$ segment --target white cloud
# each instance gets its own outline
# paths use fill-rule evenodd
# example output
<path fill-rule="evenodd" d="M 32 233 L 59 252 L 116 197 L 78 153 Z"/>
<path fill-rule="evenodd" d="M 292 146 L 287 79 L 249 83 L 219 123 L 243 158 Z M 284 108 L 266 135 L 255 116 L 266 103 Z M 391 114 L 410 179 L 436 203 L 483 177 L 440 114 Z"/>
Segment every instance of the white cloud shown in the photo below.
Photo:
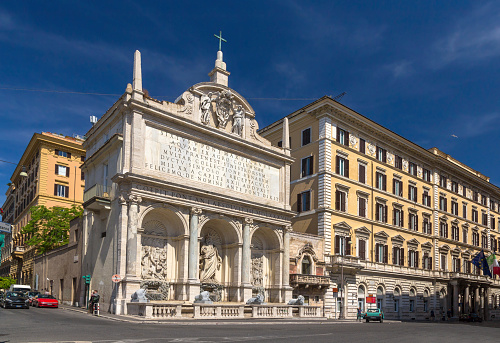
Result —
<path fill-rule="evenodd" d="M 438 68 L 448 64 L 456 62 L 475 63 L 482 60 L 500 56 L 500 4 L 497 2 L 490 2 L 470 12 L 470 14 L 459 18 L 455 23 L 452 29 L 434 43 L 434 51 L 435 57 L 432 61 L 433 66 Z"/>
<path fill-rule="evenodd" d="M 409 76 L 413 74 L 414 72 L 413 66 L 413 62 L 405 60 L 395 62 L 385 66 L 385 69 L 389 71 L 389 73 L 391 73 L 394 78 L 401 78 Z"/>
<path fill-rule="evenodd" d="M 493 131 L 497 130 L 500 126 L 500 112 L 491 112 L 493 113 L 480 114 L 462 115 L 457 117 L 455 121 L 455 125 L 453 125 L 450 131 L 457 135 L 458 137 L 463 138 L 471 138 L 486 134 Z"/>

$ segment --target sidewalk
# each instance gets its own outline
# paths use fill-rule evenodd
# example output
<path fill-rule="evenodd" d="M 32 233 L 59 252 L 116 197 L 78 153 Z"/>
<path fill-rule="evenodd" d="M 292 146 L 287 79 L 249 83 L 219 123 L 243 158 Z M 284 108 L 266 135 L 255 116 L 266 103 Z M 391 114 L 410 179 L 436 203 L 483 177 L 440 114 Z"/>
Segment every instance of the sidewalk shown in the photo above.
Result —
<path fill-rule="evenodd" d="M 153 324 L 191 325 L 245 325 L 262 324 L 260 325 L 291 324 L 321 324 L 364 323 L 362 322 L 356 321 L 356 319 L 339 319 L 317 318 L 268 318 L 256 319 L 252 318 L 244 319 L 195 319 L 191 318 L 175 319 L 146 319 L 137 316 L 119 315 L 101 312 L 99 318 L 110 320 L 132 323 L 137 323 L 142 324 L 146 323 Z M 83 315 L 90 316 L 85 308 L 75 307 L 64 305 L 58 306 L 62 309 L 70 311 L 79 312 Z"/>

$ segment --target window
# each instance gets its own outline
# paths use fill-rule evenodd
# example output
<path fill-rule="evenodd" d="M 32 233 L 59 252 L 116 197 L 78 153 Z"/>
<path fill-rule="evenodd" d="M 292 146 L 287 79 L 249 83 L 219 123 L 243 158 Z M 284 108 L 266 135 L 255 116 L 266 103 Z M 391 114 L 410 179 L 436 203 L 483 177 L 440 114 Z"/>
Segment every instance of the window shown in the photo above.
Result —
<path fill-rule="evenodd" d="M 415 301 L 414 299 L 410 299 L 409 304 L 409 310 L 410 312 L 414 312 L 415 310 Z"/>
<path fill-rule="evenodd" d="M 362 260 L 366 260 L 366 241 L 361 239 L 359 239 L 358 244 L 358 257 Z"/>
<path fill-rule="evenodd" d="M 431 174 L 430 170 L 423 168 L 423 177 L 424 181 L 431 182 Z"/>
<path fill-rule="evenodd" d="M 393 225 L 399 226 L 402 227 L 404 226 L 404 219 L 403 221 L 404 214 L 402 210 L 403 209 L 395 208 L 393 210 Z"/>
<path fill-rule="evenodd" d="M 310 157 L 303 158 L 302 161 L 301 177 L 303 177 L 308 176 L 313 174 L 313 156 L 308 156 Z"/>
<path fill-rule="evenodd" d="M 384 149 L 377 146 L 376 151 L 376 158 L 380 161 L 386 163 L 387 157 L 387 151 Z"/>
<path fill-rule="evenodd" d="M 419 254 L 418 251 L 410 250 L 409 249 L 408 258 L 408 266 L 411 267 L 418 268 L 419 266 L 418 262 L 419 258 Z"/>
<path fill-rule="evenodd" d="M 81 158 L 81 162 L 85 162 L 85 157 L 86 159 L 85 155 L 82 155 Z"/>
<path fill-rule="evenodd" d="M 477 191 L 474 191 L 473 194 L 473 200 L 477 202 L 479 201 L 479 195 Z"/>
<path fill-rule="evenodd" d="M 417 165 L 414 163 L 410 162 L 409 165 L 409 173 L 413 175 L 413 176 L 417 176 Z"/>
<path fill-rule="evenodd" d="M 497 241 L 495 237 L 490 237 L 490 246 L 491 250 L 496 251 L 497 249 Z"/>
<path fill-rule="evenodd" d="M 477 223 L 479 222 L 478 219 L 478 212 L 477 210 L 473 208 L 472 211 L 472 221 L 473 221 Z"/>
<path fill-rule="evenodd" d="M 404 266 L 404 249 L 402 248 L 397 247 L 393 247 L 393 259 L 392 263 L 395 265 L 399 265 Z"/>
<path fill-rule="evenodd" d="M 491 229 L 492 230 L 496 230 L 496 225 L 495 218 L 496 217 L 492 216 L 490 217 Z"/>
<path fill-rule="evenodd" d="M 444 238 L 448 238 L 448 224 L 446 222 L 442 221 L 441 220 L 439 227 L 440 228 L 439 231 L 440 236 Z"/>
<path fill-rule="evenodd" d="M 440 256 L 441 266 L 441 270 L 446 271 L 447 269 L 447 258 L 446 254 L 441 254 Z"/>
<path fill-rule="evenodd" d="M 81 179 L 82 181 L 85 180 L 85 176 L 83 171 L 81 171 Z"/>
<path fill-rule="evenodd" d="M 349 176 L 349 160 L 345 158 L 340 156 L 336 156 L 336 173 L 340 175 L 348 178 Z"/>
<path fill-rule="evenodd" d="M 463 243 L 467 244 L 468 242 L 468 231 L 467 229 L 463 229 L 462 232 L 462 237 Z"/>
<path fill-rule="evenodd" d="M 55 185 L 54 190 L 54 195 L 56 196 L 69 198 L 69 187 L 67 186 L 56 184 Z"/>
<path fill-rule="evenodd" d="M 431 231 L 430 218 L 426 216 L 423 219 L 423 233 L 427 234 L 431 234 Z"/>
<path fill-rule="evenodd" d="M 343 145 L 348 146 L 349 144 L 349 132 L 339 128 L 337 128 L 337 142 Z"/>
<path fill-rule="evenodd" d="M 440 187 L 445 188 L 447 187 L 447 178 L 445 176 L 441 175 L 440 176 Z"/>
<path fill-rule="evenodd" d="M 351 237 L 349 236 L 344 236 L 336 235 L 335 238 L 335 254 L 342 255 L 351 255 Z"/>
<path fill-rule="evenodd" d="M 479 247 L 479 233 L 477 232 L 473 232 L 472 235 L 472 245 Z"/>
<path fill-rule="evenodd" d="M 336 190 L 335 197 L 335 209 L 338 211 L 346 212 L 346 201 L 347 195 L 346 197 L 346 192 L 340 190 Z"/>
<path fill-rule="evenodd" d="M 108 183 L 108 164 L 103 164 L 103 187 L 105 191 L 107 191 Z"/>
<path fill-rule="evenodd" d="M 486 235 L 485 235 L 481 235 L 481 247 L 485 249 L 487 248 L 487 242 L 488 244 L 487 237 Z"/>
<path fill-rule="evenodd" d="M 423 268 L 429 270 L 433 269 L 432 268 L 432 257 L 430 257 L 428 252 L 425 252 L 423 258 Z"/>
<path fill-rule="evenodd" d="M 453 272 L 461 272 L 461 262 L 460 258 L 457 257 L 453 257 L 452 264 Z"/>
<path fill-rule="evenodd" d="M 302 131 L 302 146 L 306 145 L 310 143 L 311 143 L 311 128 L 308 128 Z"/>
<path fill-rule="evenodd" d="M 310 275 L 311 273 L 311 262 L 309 256 L 304 256 L 302 260 L 301 267 L 301 274 L 306 274 Z"/>
<path fill-rule="evenodd" d="M 375 214 L 376 220 L 380 221 L 381 222 L 387 223 L 387 205 L 386 205 L 378 203 L 377 202 L 375 210 Z"/>
<path fill-rule="evenodd" d="M 386 175 L 379 172 L 376 172 L 376 188 L 380 189 L 381 190 L 386 191 Z"/>
<path fill-rule="evenodd" d="M 366 141 L 362 138 L 360 138 L 359 141 L 359 152 L 365 154 L 366 152 Z"/>
<path fill-rule="evenodd" d="M 310 190 L 298 194 L 297 197 L 297 212 L 301 212 L 308 211 L 311 209 L 311 202 L 310 204 L 311 196 L 311 192 Z"/>
<path fill-rule="evenodd" d="M 482 216 L 482 225 L 487 226 L 488 224 L 488 217 L 487 213 L 484 213 L 483 211 Z"/>
<path fill-rule="evenodd" d="M 447 201 L 446 197 L 440 196 L 439 201 L 439 209 L 442 211 L 447 211 Z"/>
<path fill-rule="evenodd" d="M 278 147 L 282 147 L 283 146 L 282 141 L 281 139 L 280 141 L 278 141 L 277 145 Z"/>
<path fill-rule="evenodd" d="M 422 197 L 422 201 L 423 205 L 428 206 L 430 206 L 431 200 L 431 196 L 430 198 L 429 191 L 424 189 Z"/>
<path fill-rule="evenodd" d="M 71 153 L 64 151 L 63 151 L 56 149 L 55 152 L 56 155 L 68 158 L 69 160 L 71 157 Z"/>
<path fill-rule="evenodd" d="M 358 215 L 362 217 L 366 217 L 366 199 L 362 197 L 358 197 Z"/>
<path fill-rule="evenodd" d="M 380 243 L 376 243 L 375 248 L 375 261 L 381 263 L 388 263 L 388 245 L 385 245 Z"/>
<path fill-rule="evenodd" d="M 451 213 L 454 215 L 458 216 L 458 202 L 457 202 L 453 200 L 451 202 Z"/>
<path fill-rule="evenodd" d="M 469 260 L 464 260 L 463 271 L 465 273 L 469 273 L 470 275 L 471 271 L 471 261 Z"/>
<path fill-rule="evenodd" d="M 401 157 L 397 155 L 395 155 L 395 168 L 397 168 L 401 170 L 402 170 L 402 157 Z"/>
<path fill-rule="evenodd" d="M 456 181 L 452 181 L 451 186 L 451 191 L 455 193 L 458 193 L 458 183 Z"/>
<path fill-rule="evenodd" d="M 462 217 L 465 219 L 467 219 L 467 204 L 465 203 L 463 203 L 463 213 Z"/>
<path fill-rule="evenodd" d="M 403 194 L 403 185 L 402 181 L 397 179 L 393 179 L 393 194 L 397 195 L 398 196 L 402 196 Z"/>
<path fill-rule="evenodd" d="M 416 231 L 418 231 L 418 215 L 410 212 L 409 215 L 409 229 Z"/>
<path fill-rule="evenodd" d="M 358 179 L 360 183 L 366 183 L 366 167 L 365 165 L 360 163 L 359 165 L 358 163 Z"/>
<path fill-rule="evenodd" d="M 56 163 L 55 168 L 55 173 L 56 175 L 69 177 L 70 172 L 70 168 L 66 166 L 58 165 Z"/>
<path fill-rule="evenodd" d="M 411 201 L 416 202 L 417 200 L 417 187 L 410 185 L 408 187 L 408 199 Z"/>
<path fill-rule="evenodd" d="M 451 238 L 454 240 L 458 241 L 460 240 L 459 237 L 459 230 L 458 226 L 454 225 L 452 225 L 452 234 Z"/>
<path fill-rule="evenodd" d="M 481 204 L 485 206 L 487 206 L 487 196 L 486 196 L 482 194 L 481 195 Z"/>

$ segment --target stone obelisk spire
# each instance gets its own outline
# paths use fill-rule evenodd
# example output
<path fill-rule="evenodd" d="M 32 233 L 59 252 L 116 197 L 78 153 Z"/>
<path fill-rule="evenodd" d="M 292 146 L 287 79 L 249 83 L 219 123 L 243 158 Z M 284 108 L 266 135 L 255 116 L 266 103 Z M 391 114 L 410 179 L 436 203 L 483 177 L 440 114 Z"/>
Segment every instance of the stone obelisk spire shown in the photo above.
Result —
<path fill-rule="evenodd" d="M 142 83 L 142 77 L 141 60 L 141 56 L 140 52 L 136 49 L 134 56 L 133 77 L 133 98 L 136 100 L 143 100 Z"/>

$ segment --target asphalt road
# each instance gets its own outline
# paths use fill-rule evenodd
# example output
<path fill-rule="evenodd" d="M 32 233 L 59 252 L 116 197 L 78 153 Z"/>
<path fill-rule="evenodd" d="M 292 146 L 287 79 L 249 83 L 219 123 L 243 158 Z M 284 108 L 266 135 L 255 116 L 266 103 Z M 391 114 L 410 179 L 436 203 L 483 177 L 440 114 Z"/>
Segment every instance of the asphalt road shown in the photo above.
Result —
<path fill-rule="evenodd" d="M 333 321 L 248 321 L 235 323 L 229 321 L 219 322 L 202 322 L 191 320 L 180 323 L 162 323 L 156 324 L 148 323 L 116 321 L 66 309 L 4 309 L 0 308 L 0 342 L 146 342 L 267 342 L 274 343 L 283 342 L 290 343 L 299 342 L 304 343 L 327 342 L 437 342 L 441 343 L 448 342 L 498 342 L 500 338 L 500 322 L 472 323 L 422 323 L 418 322 L 400 323 L 393 322 L 375 323 L 341 323 Z"/>

